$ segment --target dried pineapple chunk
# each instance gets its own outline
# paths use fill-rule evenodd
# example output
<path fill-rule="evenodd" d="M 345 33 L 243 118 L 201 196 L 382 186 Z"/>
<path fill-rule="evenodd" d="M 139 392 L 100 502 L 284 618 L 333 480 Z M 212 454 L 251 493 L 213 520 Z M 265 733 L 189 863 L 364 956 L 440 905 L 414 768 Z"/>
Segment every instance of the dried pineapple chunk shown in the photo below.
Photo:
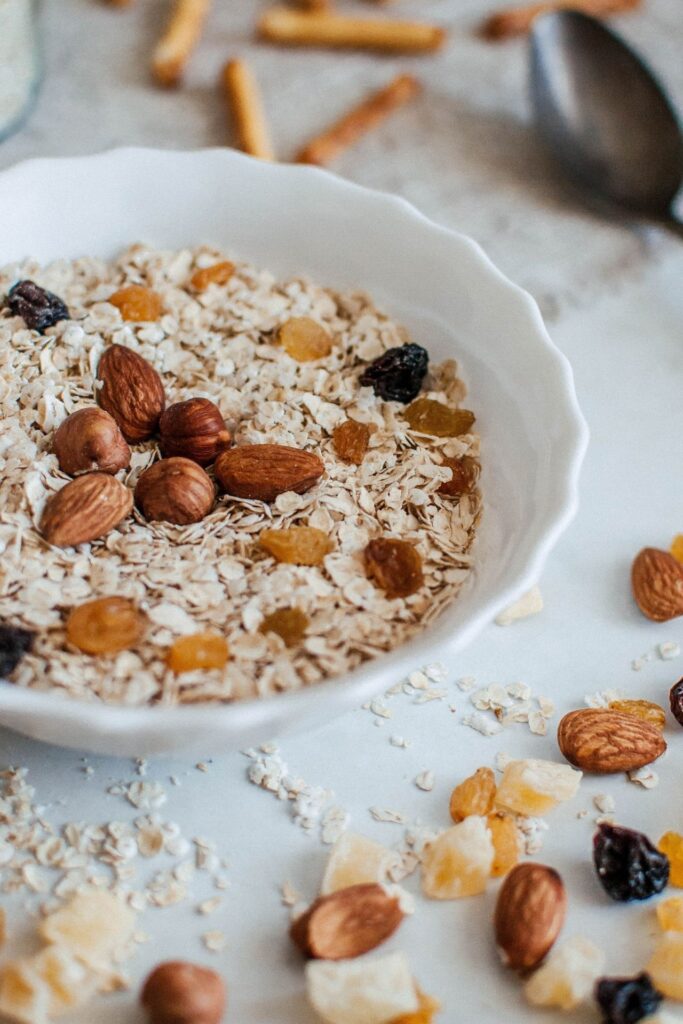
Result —
<path fill-rule="evenodd" d="M 353 960 L 339 961 L 310 961 L 306 968 L 307 993 L 310 1002 L 322 1019 L 330 1024 L 388 1024 L 398 1018 L 418 1011 L 420 1007 L 417 991 L 407 959 L 403 953 L 394 953 L 377 958 L 364 956 Z"/>
<path fill-rule="evenodd" d="M 667 932 L 661 939 L 645 969 L 649 973 L 656 988 L 665 996 L 676 1000 L 683 1001 L 683 934 L 675 932 Z"/>
<path fill-rule="evenodd" d="M 683 932 L 683 897 L 671 897 L 659 903 L 656 908 L 657 920 L 663 931 Z"/>
<path fill-rule="evenodd" d="M 398 855 L 379 844 L 361 835 L 345 831 L 337 840 L 331 850 L 326 867 L 321 887 L 321 894 L 326 895 L 356 884 L 377 882 L 382 883 L 388 879 L 390 869 L 398 863 Z"/>
<path fill-rule="evenodd" d="M 36 955 L 8 963 L 0 974 L 0 1013 L 3 1018 L 28 1024 L 43 1024 L 48 1021 L 86 1003 L 97 991 L 99 979 L 96 973 L 88 968 L 67 951 L 55 946 L 49 946 Z"/>
<path fill-rule="evenodd" d="M 485 818 L 478 816 L 471 816 L 447 830 L 425 848 L 422 861 L 422 888 L 425 895 L 438 899 L 454 899 L 484 892 L 491 873 L 494 857 L 494 848 L 490 831 Z"/>
<path fill-rule="evenodd" d="M 102 890 L 90 889 L 74 896 L 68 904 L 43 920 L 39 927 L 39 934 L 46 941 L 68 951 L 85 964 L 99 971 L 110 971 L 113 956 L 131 940 L 135 922 L 135 916 L 132 910 L 113 894 Z"/>
<path fill-rule="evenodd" d="M 552 952 L 548 959 L 532 976 L 524 987 L 525 994 L 529 1002 L 538 1006 L 554 1006 L 567 1010 L 574 1008 L 591 996 L 596 981 L 603 974 L 605 965 L 605 954 L 590 941 L 581 937 L 574 937 Z"/>
<path fill-rule="evenodd" d="M 542 816 L 559 804 L 574 797 L 578 789 L 583 773 L 566 765 L 551 761 L 536 759 L 510 761 L 505 768 L 495 799 L 496 805 L 518 814 L 529 816 Z"/>

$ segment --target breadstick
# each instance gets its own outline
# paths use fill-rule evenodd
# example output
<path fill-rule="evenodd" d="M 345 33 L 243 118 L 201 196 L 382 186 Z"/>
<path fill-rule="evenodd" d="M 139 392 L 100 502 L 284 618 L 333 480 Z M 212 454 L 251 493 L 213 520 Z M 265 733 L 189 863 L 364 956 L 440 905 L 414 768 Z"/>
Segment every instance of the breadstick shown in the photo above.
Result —
<path fill-rule="evenodd" d="M 482 25 L 482 35 L 490 39 L 502 39 L 529 32 L 534 19 L 540 15 L 564 8 L 570 8 L 599 17 L 631 10 L 639 6 L 642 0 L 547 0 L 520 7 L 510 8 L 491 15 Z"/>
<path fill-rule="evenodd" d="M 281 44 L 323 46 L 337 48 L 366 48 L 387 51 L 423 52 L 436 50 L 443 44 L 446 34 L 444 29 L 430 24 L 403 21 L 355 18 L 327 12 L 311 13 L 298 12 L 285 7 L 274 7 L 264 13 L 259 24 L 259 32 L 262 38 Z"/>
<path fill-rule="evenodd" d="M 154 76 L 161 85 L 168 87 L 178 85 L 191 54 L 198 42 L 211 5 L 211 0 L 176 0 L 171 19 L 164 34 L 156 46 L 153 57 L 152 68 Z"/>
<path fill-rule="evenodd" d="M 274 160 L 274 154 L 258 85 L 249 67 L 242 60 L 231 60 L 224 67 L 221 77 L 223 88 L 234 120 L 240 147 L 246 153 L 265 160 Z"/>
<path fill-rule="evenodd" d="M 399 75 L 387 86 L 371 95 L 336 122 L 325 132 L 308 143 L 300 152 L 296 158 L 296 162 L 322 165 L 326 165 L 363 135 L 420 92 L 422 85 L 411 75 Z"/>

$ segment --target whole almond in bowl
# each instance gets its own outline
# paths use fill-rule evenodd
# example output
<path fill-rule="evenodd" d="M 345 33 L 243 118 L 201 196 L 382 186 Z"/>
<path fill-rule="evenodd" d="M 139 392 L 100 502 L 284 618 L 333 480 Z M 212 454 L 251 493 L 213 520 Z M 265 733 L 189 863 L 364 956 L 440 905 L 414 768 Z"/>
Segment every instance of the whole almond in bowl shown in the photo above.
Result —
<path fill-rule="evenodd" d="M 133 493 L 110 474 L 102 473 L 88 473 L 71 481 L 47 500 L 40 521 L 40 531 L 47 542 L 60 547 L 74 546 L 92 541 L 104 535 L 116 526 L 130 513 L 133 503 Z"/>
<path fill-rule="evenodd" d="M 201 521 L 211 510 L 215 500 L 215 487 L 207 473 L 195 462 L 186 458 L 172 457 L 153 464 L 140 475 L 135 488 L 135 502 L 145 518 L 151 521 L 163 521 L 178 525 L 185 525 Z"/>
<path fill-rule="evenodd" d="M 229 448 L 233 440 L 218 407 L 209 399 L 198 397 L 171 405 L 162 414 L 159 421 L 160 444 L 162 453 L 165 457 L 178 456 L 193 460 L 201 466 L 206 466 L 213 462 L 220 452 Z"/>
<path fill-rule="evenodd" d="M 543 960 L 556 941 L 565 919 L 567 903 L 565 887 L 558 872 L 544 865 L 528 862 L 515 866 L 505 878 L 498 895 L 494 917 L 495 939 L 505 964 L 514 970 L 522 972 L 530 971 Z"/>
<path fill-rule="evenodd" d="M 653 621 L 664 622 L 683 615 L 683 565 L 667 551 L 653 548 L 644 548 L 636 557 L 633 563 L 631 577 L 632 589 L 635 601 L 643 614 Z"/>
<path fill-rule="evenodd" d="M 86 472 L 97 471 L 114 474 L 130 465 L 130 449 L 113 417 L 103 409 L 94 406 L 76 411 L 67 417 L 56 430 L 53 441 L 53 450 L 58 460 L 61 471 L 71 476 Z"/>
<path fill-rule="evenodd" d="M 292 940 L 306 956 L 316 959 L 337 960 L 354 958 L 370 951 L 390 937 L 399 926 L 404 916 L 397 897 L 390 896 L 381 885 L 371 883 L 352 886 L 318 898 L 305 913 L 294 921 L 290 930 Z"/>
<path fill-rule="evenodd" d="M 115 419 L 126 441 L 136 443 L 149 439 L 157 429 L 160 417 L 165 408 L 165 393 L 160 376 L 150 363 L 131 349 L 115 344 L 105 350 L 99 362 L 97 374 L 101 386 L 97 392 L 98 404 Z"/>
<path fill-rule="evenodd" d="M 280 494 L 289 491 L 304 493 L 316 484 L 324 472 L 324 466 L 319 457 L 310 451 L 277 444 L 250 444 L 233 448 L 219 454 L 215 464 L 216 478 L 225 493 L 239 498 L 272 502 Z"/>
<path fill-rule="evenodd" d="M 659 728 L 632 714 L 627 714 L 607 708 L 587 708 L 567 713 L 559 723 L 557 736 L 560 749 L 569 762 L 585 771 L 596 773 L 609 773 L 629 771 L 649 765 L 664 753 L 668 747 Z"/>

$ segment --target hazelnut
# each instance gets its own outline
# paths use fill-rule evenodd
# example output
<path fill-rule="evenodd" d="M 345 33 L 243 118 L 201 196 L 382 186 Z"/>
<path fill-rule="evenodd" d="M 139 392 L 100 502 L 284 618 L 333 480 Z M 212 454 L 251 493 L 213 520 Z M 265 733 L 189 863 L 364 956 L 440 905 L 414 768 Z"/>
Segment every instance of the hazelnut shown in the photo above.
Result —
<path fill-rule="evenodd" d="M 168 407 L 160 418 L 159 426 L 161 449 L 164 456 L 181 456 L 190 459 L 203 466 L 213 462 L 220 452 L 230 447 L 232 439 L 219 409 L 213 402 L 205 398 L 193 398 Z"/>
<path fill-rule="evenodd" d="M 135 502 L 147 520 L 160 520 L 180 525 L 186 525 L 200 521 L 211 511 L 215 498 L 215 487 L 206 472 L 194 462 L 186 458 L 172 457 L 155 463 L 140 475 L 135 490 Z"/>
<path fill-rule="evenodd" d="M 72 476 L 85 472 L 98 471 L 113 474 L 128 467 L 130 463 L 130 449 L 113 417 L 104 410 L 96 407 L 89 407 L 77 411 L 68 416 L 56 430 L 53 441 L 53 451 L 57 458 L 62 471 Z"/>
<path fill-rule="evenodd" d="M 169 961 L 156 967 L 148 977 L 143 987 L 140 1000 L 148 1015 L 150 1024 L 220 1024 L 226 1005 L 226 993 L 224 984 L 220 976 L 212 970 L 181 961 Z"/>

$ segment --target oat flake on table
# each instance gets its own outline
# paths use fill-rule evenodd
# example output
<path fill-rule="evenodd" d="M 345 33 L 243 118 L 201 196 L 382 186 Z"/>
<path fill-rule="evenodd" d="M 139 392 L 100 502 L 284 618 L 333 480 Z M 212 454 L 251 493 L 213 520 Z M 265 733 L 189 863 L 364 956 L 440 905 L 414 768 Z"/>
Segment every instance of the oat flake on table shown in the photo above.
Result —
<path fill-rule="evenodd" d="M 269 273 L 240 263 L 228 286 L 212 285 L 198 296 L 185 289 L 193 270 L 225 257 L 209 247 L 162 253 L 137 244 L 110 265 L 93 258 L 56 262 L 43 269 L 32 261 L 0 271 L 0 296 L 19 278 L 30 278 L 64 298 L 73 316 L 39 336 L 6 310 L 0 313 L 0 547 L 0 620 L 38 630 L 35 651 L 24 659 L 12 679 L 16 684 L 120 704 L 175 703 L 228 700 L 299 688 L 346 671 L 408 639 L 435 618 L 456 597 L 472 566 L 471 549 L 480 509 L 479 496 L 445 499 L 435 493 L 450 473 L 440 465 L 441 456 L 479 455 L 479 437 L 431 438 L 408 432 L 398 404 L 383 402 L 357 383 L 361 367 L 408 336 L 361 293 L 339 295 L 300 278 L 279 282 Z M 68 482 L 50 451 L 53 431 L 71 411 L 94 404 L 94 378 L 101 353 L 112 343 L 127 345 L 152 363 L 163 377 L 168 404 L 198 395 L 216 401 L 239 443 L 272 442 L 312 449 L 322 457 L 327 472 L 320 485 L 304 495 L 284 493 L 270 506 L 223 496 L 203 522 L 185 527 L 145 522 L 137 513 L 100 540 L 76 549 L 49 548 L 34 529 L 47 497 Z M 114 594 L 135 599 L 151 618 L 143 644 L 111 658 L 95 659 L 65 646 L 64 619 L 68 609 L 85 601 Z M 424 560 L 426 586 L 407 600 L 389 600 L 366 578 L 361 553 L 369 540 L 382 534 L 414 541 Z M 335 546 L 320 569 L 279 564 L 259 550 L 256 542 L 263 527 L 313 525 L 329 534 Z M 176 635 L 212 629 L 226 635 L 232 656 L 225 670 L 175 676 L 165 669 L 164 653 Z M 272 342 L 279 323 L 294 315 L 310 315 L 334 336 L 334 351 L 324 362 L 298 364 Z M 165 312 L 157 324 L 127 324 L 106 300 L 117 288 L 130 283 L 146 284 L 161 294 Z M 334 454 L 330 433 L 348 415 L 377 427 L 361 467 L 345 465 Z M 288 604 L 303 608 L 311 623 L 302 646 L 289 651 L 278 636 L 257 631 L 265 615 Z M 457 405 L 466 394 L 454 361 L 432 366 L 422 394 Z M 134 447 L 131 468 L 118 475 L 129 487 L 158 454 L 153 443 Z M 413 338 L 429 350 L 430 337 Z"/>

